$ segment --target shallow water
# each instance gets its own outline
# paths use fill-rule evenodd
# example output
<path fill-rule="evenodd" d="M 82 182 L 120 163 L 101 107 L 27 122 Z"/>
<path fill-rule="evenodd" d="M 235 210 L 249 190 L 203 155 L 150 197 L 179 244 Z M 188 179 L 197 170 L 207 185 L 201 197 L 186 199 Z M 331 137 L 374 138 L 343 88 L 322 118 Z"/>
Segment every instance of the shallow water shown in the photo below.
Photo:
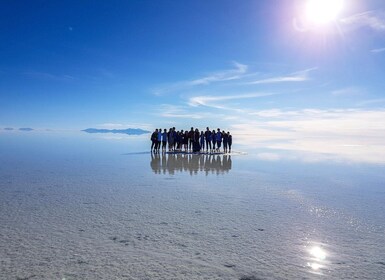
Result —
<path fill-rule="evenodd" d="M 385 274 L 385 176 L 383 164 L 322 160 L 301 160 L 301 157 L 272 157 L 267 155 L 282 155 L 286 152 L 257 147 L 245 155 L 238 154 L 214 156 L 174 155 L 156 155 L 149 153 L 147 136 L 115 138 L 77 133 L 33 132 L 2 132 L 0 142 L 0 279 L 383 279 Z"/>

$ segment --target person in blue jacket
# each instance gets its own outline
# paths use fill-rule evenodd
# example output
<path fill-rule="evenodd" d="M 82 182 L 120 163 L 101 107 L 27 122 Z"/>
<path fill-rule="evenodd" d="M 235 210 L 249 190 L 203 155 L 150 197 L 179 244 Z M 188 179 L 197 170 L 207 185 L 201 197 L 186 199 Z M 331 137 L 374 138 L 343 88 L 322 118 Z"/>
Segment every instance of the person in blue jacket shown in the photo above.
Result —
<path fill-rule="evenodd" d="M 157 138 L 157 145 L 156 149 L 158 153 L 159 151 L 161 146 L 162 140 L 162 131 L 161 127 L 158 131 Z"/>

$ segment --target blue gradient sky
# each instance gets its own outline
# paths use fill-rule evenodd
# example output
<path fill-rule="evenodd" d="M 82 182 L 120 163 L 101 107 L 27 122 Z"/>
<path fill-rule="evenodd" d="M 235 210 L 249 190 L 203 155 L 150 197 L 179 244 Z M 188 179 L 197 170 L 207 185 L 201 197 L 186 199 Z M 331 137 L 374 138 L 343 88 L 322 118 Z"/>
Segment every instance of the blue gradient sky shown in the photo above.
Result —
<path fill-rule="evenodd" d="M 384 128 L 382 124 L 385 114 L 385 2 L 381 0 L 345 0 L 345 6 L 336 21 L 327 25 L 308 25 L 303 21 L 305 0 L 243 1 L 65 1 L 9 1 L 0 3 L 0 127 L 24 127 L 62 129 L 82 129 L 88 127 L 136 127 L 147 128 L 176 126 L 180 128 L 216 126 L 234 130 L 253 129 L 274 131 L 280 129 L 296 131 L 308 127 L 321 127 L 320 132 L 348 127 L 360 133 L 369 126 L 383 132 Z"/>

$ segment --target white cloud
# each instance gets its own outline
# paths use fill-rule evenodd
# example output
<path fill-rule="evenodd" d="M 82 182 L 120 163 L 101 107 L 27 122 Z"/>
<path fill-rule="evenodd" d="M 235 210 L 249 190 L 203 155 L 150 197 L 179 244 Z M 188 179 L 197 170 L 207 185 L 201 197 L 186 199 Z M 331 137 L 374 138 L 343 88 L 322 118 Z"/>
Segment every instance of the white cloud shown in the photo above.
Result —
<path fill-rule="evenodd" d="M 376 49 L 372 49 L 371 52 L 374 53 L 380 53 L 385 52 L 385 48 L 378 48 Z"/>
<path fill-rule="evenodd" d="M 30 72 L 25 72 L 24 75 L 34 79 L 46 80 L 57 81 L 71 81 L 76 79 L 73 76 L 69 75 L 59 75 L 43 72 L 32 71 Z"/>
<path fill-rule="evenodd" d="M 174 118 L 199 119 L 203 119 L 211 116 L 212 115 L 206 112 L 192 112 L 188 107 L 165 104 L 160 105 L 159 113 L 156 115 L 158 116 L 166 118 Z"/>
<path fill-rule="evenodd" d="M 264 79 L 259 80 L 250 82 L 246 83 L 248 84 L 266 84 L 275 83 L 294 82 L 300 82 L 307 81 L 310 79 L 308 73 L 312 71 L 316 70 L 316 68 L 312 68 L 308 69 L 292 73 L 285 76 L 281 76 Z"/>
<path fill-rule="evenodd" d="M 246 74 L 248 70 L 248 66 L 237 62 L 233 62 L 234 68 L 232 69 L 219 71 L 205 76 L 200 78 L 191 80 L 181 81 L 163 86 L 158 88 L 154 90 L 154 95 L 162 95 L 167 93 L 176 91 L 189 89 L 193 87 L 212 84 L 213 83 L 223 82 L 228 81 L 240 79 Z"/>
<path fill-rule="evenodd" d="M 216 108 L 221 109 L 228 109 L 222 104 L 215 103 L 217 102 L 235 100 L 246 99 L 262 97 L 274 95 L 273 93 L 250 93 L 248 94 L 229 95 L 217 96 L 197 96 L 189 98 L 188 103 L 189 105 L 194 107 L 199 106 L 204 106 Z"/>
<path fill-rule="evenodd" d="M 384 12 L 380 11 L 368 11 L 366 12 L 357 14 L 341 19 L 340 22 L 344 24 L 352 26 L 357 28 L 365 26 L 377 31 L 385 31 L 385 16 Z"/>
<path fill-rule="evenodd" d="M 97 125 L 98 128 L 113 129 L 117 129 L 134 128 L 139 128 L 147 130 L 151 128 L 152 126 L 152 125 L 145 123 L 104 123 Z"/>
<path fill-rule="evenodd" d="M 385 98 L 381 98 L 377 99 L 372 99 L 363 101 L 357 104 L 360 106 L 370 105 L 374 104 L 385 103 Z"/>
<path fill-rule="evenodd" d="M 346 88 L 339 89 L 332 91 L 333 96 L 334 95 L 339 96 L 358 96 L 366 93 L 366 91 L 360 88 L 356 87 L 348 87 Z"/>
<path fill-rule="evenodd" d="M 235 69 L 227 70 L 211 74 L 205 77 L 200 78 L 195 80 L 185 82 L 187 86 L 189 86 L 206 85 L 214 82 L 225 81 L 240 79 L 242 75 L 246 73 L 248 69 L 248 66 L 240 63 L 234 62 Z"/>

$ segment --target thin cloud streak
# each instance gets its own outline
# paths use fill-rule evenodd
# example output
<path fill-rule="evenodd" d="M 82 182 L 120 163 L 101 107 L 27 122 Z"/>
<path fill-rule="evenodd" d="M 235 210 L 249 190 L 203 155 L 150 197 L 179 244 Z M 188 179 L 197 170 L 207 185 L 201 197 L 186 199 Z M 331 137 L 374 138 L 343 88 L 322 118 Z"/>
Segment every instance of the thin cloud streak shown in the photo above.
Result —
<path fill-rule="evenodd" d="M 357 96 L 362 95 L 366 93 L 366 91 L 360 88 L 356 87 L 346 87 L 348 88 L 344 88 L 332 91 L 332 95 L 339 96 Z"/>
<path fill-rule="evenodd" d="M 212 107 L 219 108 L 224 108 L 223 106 L 219 105 L 212 104 L 212 102 L 223 101 L 236 100 L 243 99 L 256 98 L 268 96 L 275 95 L 274 93 L 252 93 L 250 94 L 244 94 L 225 96 L 199 96 L 191 97 L 188 102 L 189 105 L 193 107 L 202 106 Z"/>
<path fill-rule="evenodd" d="M 31 72 L 25 72 L 24 75 L 31 78 L 36 79 L 52 81 L 72 81 L 76 79 L 72 76 L 68 75 L 57 75 L 49 73 L 43 72 L 39 72 L 33 71 Z"/>
<path fill-rule="evenodd" d="M 248 66 L 237 62 L 233 62 L 235 68 L 234 69 L 219 71 L 197 79 L 185 81 L 181 81 L 158 88 L 154 90 L 154 94 L 159 96 L 168 93 L 176 91 L 189 89 L 193 87 L 207 85 L 205 86 L 215 83 L 241 79 L 248 71 Z"/>
<path fill-rule="evenodd" d="M 379 53 L 385 52 L 385 48 L 379 48 L 377 49 L 372 49 L 371 52 L 376 54 Z"/>
<path fill-rule="evenodd" d="M 360 106 L 371 105 L 373 104 L 384 103 L 385 103 L 385 98 L 381 98 L 377 99 L 372 99 L 363 101 L 357 104 Z"/>
<path fill-rule="evenodd" d="M 307 81 L 310 79 L 308 73 L 317 69 L 318 68 L 311 68 L 301 71 L 295 72 L 286 76 L 281 76 L 265 79 L 255 81 L 246 83 L 247 84 L 251 85 L 256 84 L 270 84 L 275 83 L 294 82 L 302 82 Z"/>
<path fill-rule="evenodd" d="M 356 28 L 363 27 L 368 27 L 374 30 L 379 31 L 385 31 L 385 16 L 384 12 L 380 11 L 368 11 L 366 12 L 357 14 L 341 19 L 340 22 L 344 24 L 352 26 Z"/>

